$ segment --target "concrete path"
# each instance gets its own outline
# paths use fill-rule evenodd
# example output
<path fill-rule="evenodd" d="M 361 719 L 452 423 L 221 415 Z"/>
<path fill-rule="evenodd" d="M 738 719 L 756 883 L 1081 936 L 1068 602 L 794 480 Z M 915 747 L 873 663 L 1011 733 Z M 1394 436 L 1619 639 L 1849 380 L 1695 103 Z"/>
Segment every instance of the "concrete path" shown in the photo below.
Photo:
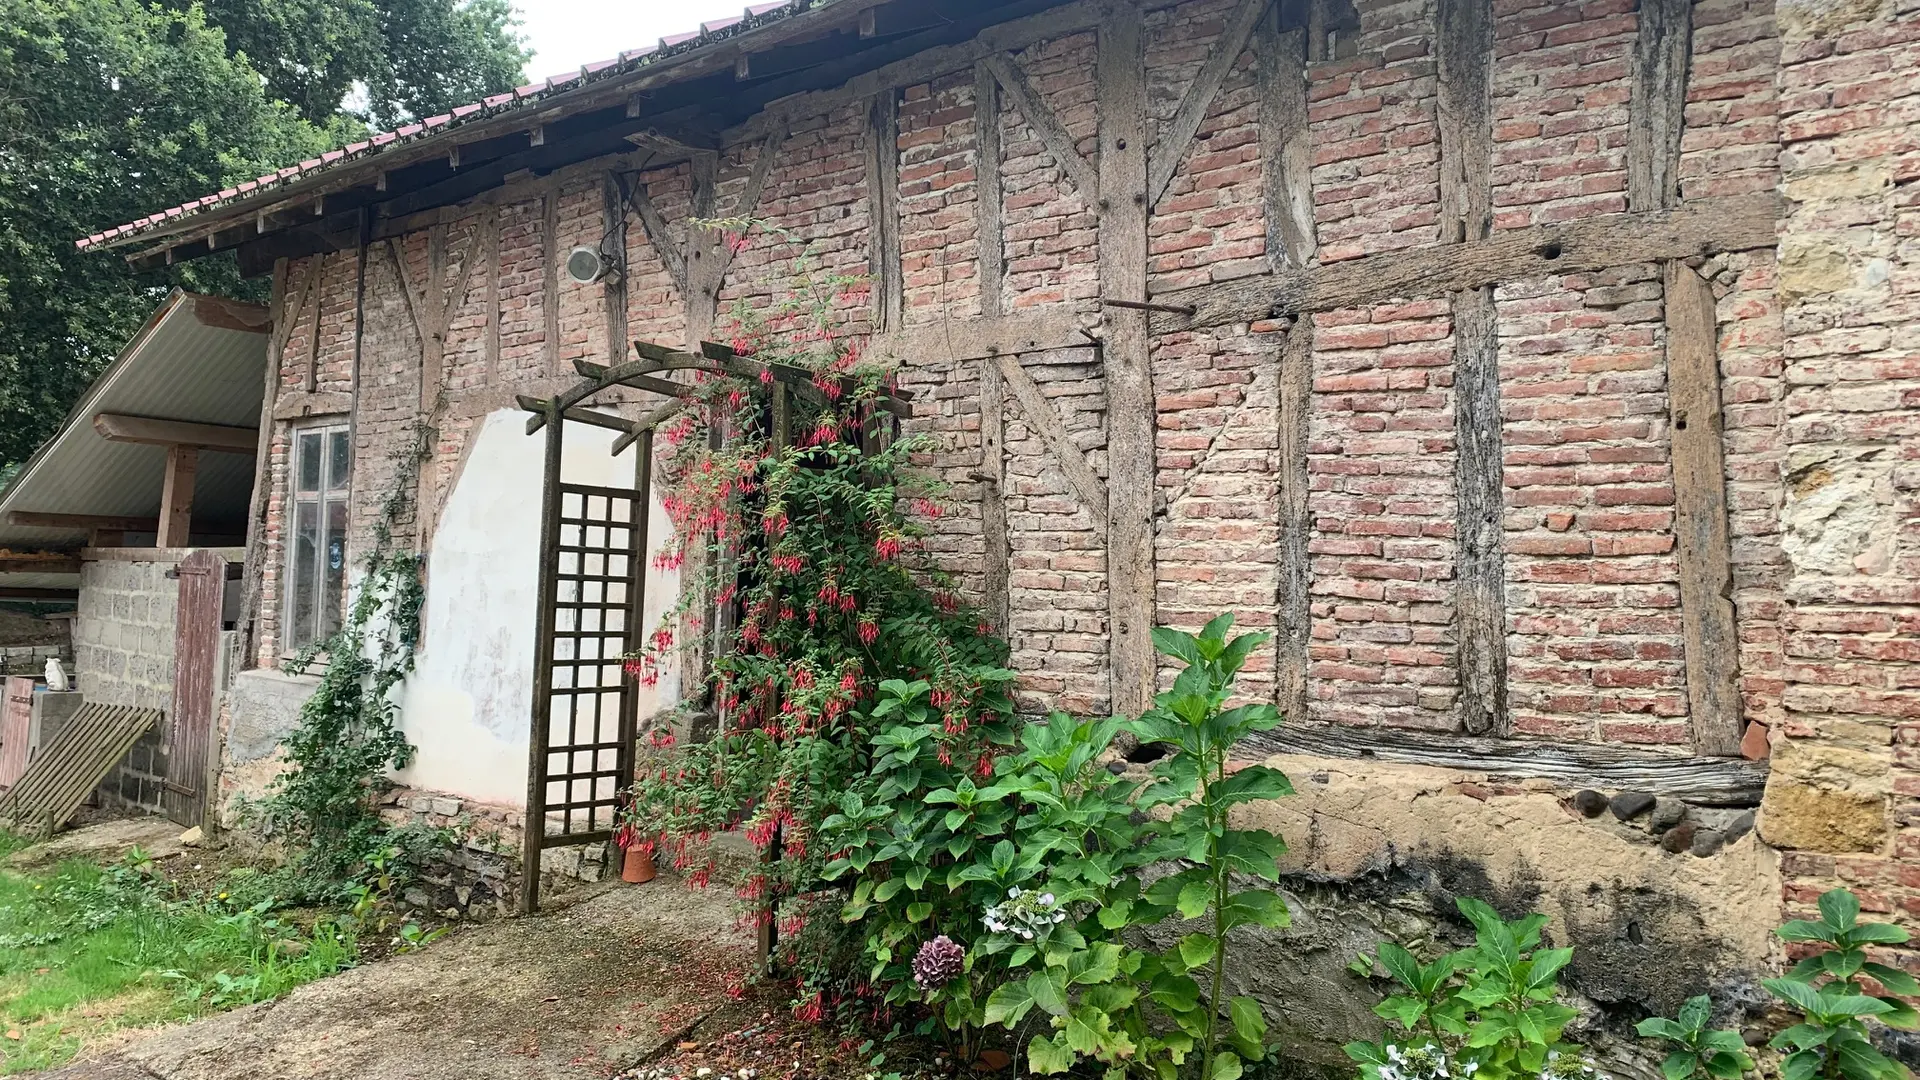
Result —
<path fill-rule="evenodd" d="M 584 888 L 562 899 L 565 906 L 533 918 L 505 920 L 461 931 L 423 949 L 309 984 L 284 999 L 133 1037 L 44 1076 L 70 1080 L 574 1080 L 609 1076 L 649 1058 L 728 1000 L 752 961 L 752 940 L 734 926 L 735 908 L 725 890 L 695 892 L 665 877 L 644 886 L 603 885 Z"/>

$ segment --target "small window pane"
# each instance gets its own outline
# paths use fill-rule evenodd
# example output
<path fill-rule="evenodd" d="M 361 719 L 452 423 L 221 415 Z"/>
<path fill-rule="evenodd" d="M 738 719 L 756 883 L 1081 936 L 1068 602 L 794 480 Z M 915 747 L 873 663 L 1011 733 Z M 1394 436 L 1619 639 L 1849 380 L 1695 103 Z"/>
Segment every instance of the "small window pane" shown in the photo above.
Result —
<path fill-rule="evenodd" d="M 322 569 L 321 622 L 320 634 L 324 637 L 329 637 L 340 629 L 344 596 L 344 586 L 346 574 L 347 502 L 344 498 L 334 498 L 327 501 L 325 563 Z"/>
<path fill-rule="evenodd" d="M 336 490 L 345 489 L 348 485 L 350 473 L 350 449 L 347 430 L 343 428 L 333 431 L 330 439 L 330 451 L 329 488 Z"/>
<path fill-rule="evenodd" d="M 297 457 L 297 490 L 302 493 L 317 492 L 320 484 L 322 459 L 321 448 L 322 433 L 317 431 L 302 432 L 298 438 Z"/>
<path fill-rule="evenodd" d="M 291 557 L 288 645 L 294 649 L 303 648 L 314 641 L 316 568 L 320 542 L 317 504 L 300 501 L 295 508 L 294 536 Z"/>

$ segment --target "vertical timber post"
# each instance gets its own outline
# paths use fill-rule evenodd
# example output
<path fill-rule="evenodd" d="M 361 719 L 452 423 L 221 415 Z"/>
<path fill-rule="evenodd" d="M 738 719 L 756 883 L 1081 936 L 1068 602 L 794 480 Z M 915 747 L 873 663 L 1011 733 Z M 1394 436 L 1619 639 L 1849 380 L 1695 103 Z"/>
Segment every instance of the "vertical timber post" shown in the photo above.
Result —
<path fill-rule="evenodd" d="M 1309 423 L 1313 385 L 1314 315 L 1298 314 L 1283 343 L 1277 373 L 1279 530 L 1277 579 L 1276 705 L 1291 722 L 1307 716 L 1307 678 L 1311 632 L 1310 481 L 1308 470 Z M 1273 271 L 1306 268 L 1315 255 L 1316 241 L 1311 174 L 1312 156 L 1307 127 L 1306 30 L 1280 31 L 1277 4 L 1257 25 L 1252 41 L 1259 69 L 1259 113 L 1268 258 Z"/>
<path fill-rule="evenodd" d="M 1505 734 L 1508 728 L 1503 545 L 1504 503 L 1497 322 L 1491 286 L 1451 294 L 1455 368 L 1456 480 L 1456 567 L 1455 608 L 1461 723 L 1472 734 Z M 1493 42 L 1491 0 L 1439 0 L 1437 41 L 1442 243 L 1459 243 L 1487 238 L 1491 228 L 1491 101 L 1490 70 Z"/>
<path fill-rule="evenodd" d="M 1111 708 L 1116 714 L 1137 715 L 1151 706 L 1157 681 L 1152 636 L 1155 598 L 1153 507 L 1156 482 L 1155 406 L 1146 311 L 1108 307 L 1103 355 L 1108 404 L 1108 566 Z M 1100 289 L 1103 299 L 1146 302 L 1148 143 L 1142 9 L 1136 2 L 1116 0 L 1098 29 L 1097 96 L 1099 105 L 1098 230 Z"/>
<path fill-rule="evenodd" d="M 898 100 L 896 91 L 890 87 L 875 94 L 870 100 L 866 141 L 869 221 L 869 272 L 872 278 L 873 328 L 877 334 L 900 329 L 904 305 L 904 291 L 898 201 L 899 195 Z"/>
<path fill-rule="evenodd" d="M 977 482 L 981 490 L 983 598 L 988 617 L 997 633 L 1010 636 L 1010 541 L 1004 485 L 1005 384 L 996 357 L 988 356 L 980 360 L 979 391 L 981 459 Z M 988 65 L 979 62 L 975 67 L 976 189 L 976 230 L 980 315 L 986 319 L 1001 317 L 1005 270 L 999 85 Z"/>
<path fill-rule="evenodd" d="M 559 541 L 561 509 L 560 484 L 564 439 L 564 417 L 551 398 L 547 404 L 539 576 L 537 593 L 536 636 L 530 730 L 528 788 L 523 822 L 522 871 L 519 911 L 529 915 L 538 909 L 542 852 L 544 835 L 553 660 L 553 636 L 556 624 L 557 562 L 555 549 Z"/>

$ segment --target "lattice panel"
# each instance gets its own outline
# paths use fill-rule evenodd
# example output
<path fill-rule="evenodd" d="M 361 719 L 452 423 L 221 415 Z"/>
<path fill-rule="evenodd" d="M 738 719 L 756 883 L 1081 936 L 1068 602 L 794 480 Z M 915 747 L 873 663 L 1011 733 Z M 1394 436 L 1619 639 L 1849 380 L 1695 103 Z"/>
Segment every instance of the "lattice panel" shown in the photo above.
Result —
<path fill-rule="evenodd" d="M 638 491 L 560 484 L 557 542 L 549 571 L 553 576 L 553 622 L 546 648 L 545 768 L 541 783 L 548 844 L 602 840 L 613 827 L 632 739 L 633 683 L 623 673 L 620 659 L 635 635 L 635 604 L 645 560 L 638 553 L 641 506 Z"/>

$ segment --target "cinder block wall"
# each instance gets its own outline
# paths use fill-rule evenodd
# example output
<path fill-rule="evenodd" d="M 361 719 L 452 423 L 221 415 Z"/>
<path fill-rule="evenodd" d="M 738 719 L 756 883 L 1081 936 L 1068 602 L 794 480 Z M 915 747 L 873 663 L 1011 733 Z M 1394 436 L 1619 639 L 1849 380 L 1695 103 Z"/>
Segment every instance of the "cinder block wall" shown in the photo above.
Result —
<path fill-rule="evenodd" d="M 82 563 L 80 600 L 73 628 L 75 674 L 85 702 L 152 708 L 168 714 L 172 707 L 176 613 L 178 581 L 166 575 L 178 565 L 177 554 L 152 550 L 116 549 Z M 109 804 L 160 812 L 162 787 L 167 771 L 163 722 L 144 735 L 97 792 Z"/>

